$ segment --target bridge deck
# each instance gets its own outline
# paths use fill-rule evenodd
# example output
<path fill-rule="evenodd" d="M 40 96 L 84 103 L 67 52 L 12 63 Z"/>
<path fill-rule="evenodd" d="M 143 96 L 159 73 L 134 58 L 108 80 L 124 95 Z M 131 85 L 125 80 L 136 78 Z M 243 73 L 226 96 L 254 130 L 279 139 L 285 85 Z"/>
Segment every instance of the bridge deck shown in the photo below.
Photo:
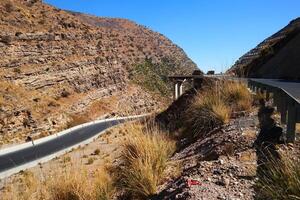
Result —
<path fill-rule="evenodd" d="M 296 100 L 299 104 L 300 102 L 300 81 L 297 82 L 293 81 L 289 81 L 277 79 L 250 79 L 256 82 L 271 86 L 282 89 L 283 90 Z"/>

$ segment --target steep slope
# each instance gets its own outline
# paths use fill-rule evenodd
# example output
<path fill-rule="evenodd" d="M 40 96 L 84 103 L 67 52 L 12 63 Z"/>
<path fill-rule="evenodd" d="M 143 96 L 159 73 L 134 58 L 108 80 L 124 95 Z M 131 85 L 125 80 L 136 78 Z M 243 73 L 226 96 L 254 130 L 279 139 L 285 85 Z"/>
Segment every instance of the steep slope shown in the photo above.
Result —
<path fill-rule="evenodd" d="M 234 73 L 241 76 L 252 77 L 276 78 L 299 79 L 300 77 L 300 58 L 299 60 L 300 52 L 300 18 L 297 18 L 289 23 L 289 24 L 278 32 L 273 35 L 265 40 L 256 47 L 248 52 L 239 59 L 227 73 Z"/>
<path fill-rule="evenodd" d="M 8 143 L 25 139 L 29 135 L 36 137 L 50 134 L 67 127 L 109 114 L 140 112 L 148 112 L 161 106 L 163 102 L 161 95 L 145 89 L 142 84 L 138 85 L 131 79 L 137 65 L 142 65 L 147 60 L 151 60 L 151 64 L 155 67 L 169 66 L 164 70 L 157 70 L 158 78 L 164 80 L 165 85 L 169 83 L 163 78 L 170 73 L 190 73 L 197 67 L 186 55 L 182 50 L 165 37 L 148 29 L 127 20 L 101 18 L 75 13 L 66 12 L 43 3 L 39 0 L 0 0 L 0 7 L 0 139 L 0 143 Z"/>

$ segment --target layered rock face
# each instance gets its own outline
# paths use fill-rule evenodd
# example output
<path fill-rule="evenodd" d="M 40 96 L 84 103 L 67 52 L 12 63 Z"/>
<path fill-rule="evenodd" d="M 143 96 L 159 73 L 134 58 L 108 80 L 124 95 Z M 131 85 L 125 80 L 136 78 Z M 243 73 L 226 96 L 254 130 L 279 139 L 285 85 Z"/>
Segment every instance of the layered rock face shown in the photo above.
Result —
<path fill-rule="evenodd" d="M 267 78 L 300 79 L 300 58 L 299 60 L 300 52 L 300 18 L 297 18 L 289 23 L 289 24 L 278 32 L 273 35 L 262 42 L 256 47 L 248 52 L 240 58 L 228 72 L 229 73 L 234 73 L 240 76 L 252 77 Z"/>
<path fill-rule="evenodd" d="M 45 4 L 38 0 L 1 0 L 0 5 L 0 105 L 0 143 L 6 143 L 22 141 L 29 135 L 37 136 L 50 134 L 67 127 L 70 122 L 74 121 L 74 116 L 82 116 L 78 123 L 90 120 L 100 116 L 125 112 L 130 113 L 148 112 L 157 108 L 163 103 L 161 99 L 156 97 L 139 86 L 132 83 L 129 78 L 129 74 L 136 64 L 140 63 L 149 58 L 155 63 L 159 63 L 166 59 L 174 63 L 174 69 L 170 73 L 185 74 L 190 73 L 197 67 L 186 55 L 182 50 L 162 35 L 127 20 L 102 18 L 64 11 Z"/>

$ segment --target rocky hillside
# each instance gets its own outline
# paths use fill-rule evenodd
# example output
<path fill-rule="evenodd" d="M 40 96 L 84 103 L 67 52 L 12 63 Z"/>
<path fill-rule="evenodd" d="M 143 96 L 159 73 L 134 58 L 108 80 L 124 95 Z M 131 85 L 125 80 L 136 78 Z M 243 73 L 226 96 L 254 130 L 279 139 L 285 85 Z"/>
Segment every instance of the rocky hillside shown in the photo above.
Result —
<path fill-rule="evenodd" d="M 61 10 L 43 3 L 39 0 L 0 0 L 0 7 L 0 139 L 0 143 L 9 143 L 22 141 L 29 135 L 36 137 L 53 133 L 57 131 L 98 117 L 123 113 L 146 112 L 159 108 L 163 102 L 160 93 L 156 93 L 135 82 L 139 78 L 131 74 L 135 74 L 136 66 L 140 69 L 146 61 L 151 63 L 152 69 L 155 73 L 155 77 L 167 85 L 166 74 L 192 73 L 196 66 L 181 49 L 164 36 L 127 20 L 102 18 Z M 156 71 L 155 67 L 161 68 Z"/>
<path fill-rule="evenodd" d="M 256 47 L 248 52 L 240 58 L 228 72 L 230 73 L 234 73 L 241 76 L 252 77 L 276 78 L 299 79 L 300 75 L 300 58 L 299 60 L 300 52 L 300 18 L 297 18 L 289 23 L 288 25 L 273 35 L 262 42 Z"/>

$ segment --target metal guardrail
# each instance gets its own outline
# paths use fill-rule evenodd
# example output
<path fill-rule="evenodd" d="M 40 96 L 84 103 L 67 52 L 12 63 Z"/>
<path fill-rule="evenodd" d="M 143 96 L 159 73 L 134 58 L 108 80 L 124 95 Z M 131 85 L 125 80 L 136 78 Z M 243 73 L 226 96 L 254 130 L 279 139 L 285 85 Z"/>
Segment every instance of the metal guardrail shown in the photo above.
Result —
<path fill-rule="evenodd" d="M 271 97 L 272 97 L 274 105 L 275 106 L 277 107 L 277 111 L 280 112 L 281 116 L 281 123 L 285 124 L 287 125 L 286 134 L 286 141 L 289 142 L 295 142 L 296 123 L 300 123 L 300 106 L 299 99 L 297 99 L 290 94 L 282 88 L 263 83 L 252 79 L 248 79 L 248 85 L 251 90 L 257 93 L 259 92 L 264 93 L 265 93 L 267 101 Z"/>

